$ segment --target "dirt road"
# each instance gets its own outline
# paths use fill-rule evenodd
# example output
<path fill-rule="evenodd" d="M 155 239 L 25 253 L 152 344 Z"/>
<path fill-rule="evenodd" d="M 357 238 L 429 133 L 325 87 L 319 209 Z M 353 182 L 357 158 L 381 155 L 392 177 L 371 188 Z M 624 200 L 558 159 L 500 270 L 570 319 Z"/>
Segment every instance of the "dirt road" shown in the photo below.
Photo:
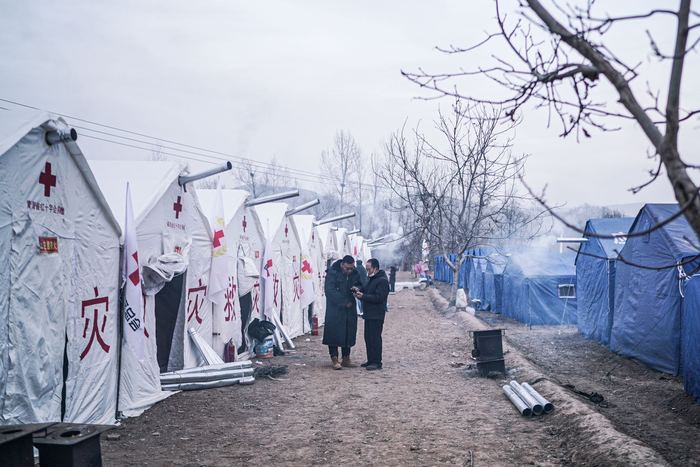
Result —
<path fill-rule="evenodd" d="M 260 378 L 254 385 L 181 393 L 157 405 L 139 418 L 128 420 L 115 432 L 120 439 L 102 441 L 105 465 L 471 465 L 559 465 L 568 463 L 567 454 L 548 418 L 523 419 L 504 398 L 498 382 L 469 376 L 451 364 L 469 362 L 470 339 L 463 329 L 434 310 L 426 293 L 405 290 L 391 297 L 384 335 L 384 370 L 373 372 L 358 368 L 333 371 L 320 337 L 300 337 L 296 354 L 275 358 L 273 363 L 289 365 L 289 373 L 283 382 Z M 364 346 L 360 337 L 352 355 L 357 362 L 365 361 Z"/>

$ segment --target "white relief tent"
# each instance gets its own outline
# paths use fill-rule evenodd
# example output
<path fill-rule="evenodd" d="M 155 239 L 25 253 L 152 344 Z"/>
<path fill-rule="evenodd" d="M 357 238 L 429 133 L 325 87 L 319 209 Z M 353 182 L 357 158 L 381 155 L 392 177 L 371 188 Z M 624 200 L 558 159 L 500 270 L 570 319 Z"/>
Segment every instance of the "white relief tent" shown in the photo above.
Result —
<path fill-rule="evenodd" d="M 271 248 L 270 252 L 265 251 L 261 275 L 265 278 L 270 271 L 272 275 L 269 279 L 263 280 L 263 287 L 269 287 L 264 291 L 265 299 L 265 314 L 273 313 L 280 318 L 288 334 L 292 338 L 302 335 L 305 331 L 304 321 L 300 298 L 300 266 L 301 246 L 298 233 L 294 221 L 285 214 L 289 208 L 286 203 L 266 203 L 255 207 L 265 234 L 266 244 Z M 267 261 L 271 261 L 272 269 L 266 267 Z"/>
<path fill-rule="evenodd" d="M 0 111 L 0 256 L 5 266 L 0 269 L 0 424 L 51 422 L 97 423 L 106 424 L 114 423 L 117 403 L 117 358 L 119 255 L 120 228 L 105 201 L 79 147 L 69 135 L 71 131 L 63 120 L 43 112 Z M 49 144 L 46 139 L 60 135 Z M 64 375 L 64 356 L 68 372 Z"/>
<path fill-rule="evenodd" d="M 234 189 L 221 189 L 226 226 L 225 234 L 228 239 L 228 247 L 234 266 L 236 294 L 232 311 L 235 317 L 233 322 L 227 321 L 228 311 L 220 307 L 214 306 L 214 329 L 213 346 L 216 351 L 223 356 L 224 345 L 233 338 L 241 357 L 251 350 L 252 340 L 246 333 L 247 327 L 254 318 L 262 319 L 262 299 L 260 274 L 265 243 L 265 238 L 261 223 L 254 208 L 245 206 L 251 195 L 247 191 Z M 198 196 L 203 209 L 206 213 L 214 207 L 216 190 L 199 189 Z"/>
<path fill-rule="evenodd" d="M 349 238 L 346 228 L 339 228 L 335 231 L 336 241 L 336 245 L 340 258 L 347 255 L 352 255 L 352 249 Z"/>
<path fill-rule="evenodd" d="M 372 258 L 372 253 L 369 244 L 366 239 L 363 239 L 362 247 L 363 255 L 365 261 L 371 258 Z"/>
<path fill-rule="evenodd" d="M 307 304 L 306 308 L 304 312 L 304 317 L 309 319 L 313 316 L 318 316 L 318 322 L 322 324 L 325 318 L 325 294 L 323 284 L 325 277 L 324 272 L 326 268 L 325 263 L 326 261 L 323 246 L 317 226 L 314 225 L 315 217 L 312 215 L 294 215 L 293 218 L 301 241 L 302 249 L 301 275 L 302 277 L 302 300 L 307 295 L 309 299 L 303 300 L 302 304 Z M 305 277 L 309 284 L 313 289 L 313 295 L 306 294 L 309 286 L 305 286 Z"/>
<path fill-rule="evenodd" d="M 357 234 L 349 235 L 349 239 L 351 247 L 351 255 L 356 259 L 362 260 L 364 262 L 370 258 L 365 256 L 366 251 L 364 247 L 365 240 L 361 235 Z"/>
<path fill-rule="evenodd" d="M 212 239 L 208 222 L 199 205 L 195 189 L 191 184 L 183 187 L 178 184 L 179 176 L 187 174 L 187 165 L 168 161 L 113 161 L 93 160 L 90 164 L 98 183 L 117 219 L 124 218 L 124 193 L 128 182 L 131 190 L 139 247 L 145 298 L 146 329 L 155 337 L 155 347 L 150 347 L 151 357 L 155 353 L 160 373 L 198 366 L 199 357 L 187 331 L 193 327 L 208 344 L 212 344 L 212 320 L 211 303 L 207 298 L 207 287 L 211 255 Z"/>
<path fill-rule="evenodd" d="M 323 271 L 325 271 L 330 266 L 328 262 L 340 258 L 340 256 L 337 245 L 337 238 L 333 227 L 329 224 L 323 224 L 315 226 L 322 244 L 323 252 L 325 256 L 325 261 Z"/>

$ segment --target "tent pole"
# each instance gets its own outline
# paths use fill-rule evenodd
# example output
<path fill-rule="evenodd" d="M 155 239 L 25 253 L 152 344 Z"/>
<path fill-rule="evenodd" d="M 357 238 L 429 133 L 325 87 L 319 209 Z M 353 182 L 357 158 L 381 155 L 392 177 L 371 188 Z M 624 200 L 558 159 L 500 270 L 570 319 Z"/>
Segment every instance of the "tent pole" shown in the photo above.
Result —
<path fill-rule="evenodd" d="M 122 287 L 119 296 L 120 297 L 117 317 L 118 315 L 117 338 L 117 380 L 116 395 L 115 416 L 115 420 L 119 420 L 120 416 L 119 405 L 122 362 L 122 348 L 123 326 L 123 305 L 125 301 L 125 296 L 126 288 Z"/>

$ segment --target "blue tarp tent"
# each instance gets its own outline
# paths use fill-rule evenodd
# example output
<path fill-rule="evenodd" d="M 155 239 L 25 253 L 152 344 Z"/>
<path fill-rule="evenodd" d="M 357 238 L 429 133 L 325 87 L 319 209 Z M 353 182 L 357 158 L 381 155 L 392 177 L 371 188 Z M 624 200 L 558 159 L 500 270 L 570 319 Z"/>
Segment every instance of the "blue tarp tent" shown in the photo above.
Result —
<path fill-rule="evenodd" d="M 584 237 L 589 240 L 581 244 L 576 259 L 578 329 L 581 334 L 608 346 L 613 320 L 616 265 L 618 253 L 624 246 L 627 234 L 635 218 L 606 218 L 604 219 L 591 219 L 586 224 Z M 589 234 L 612 235 L 617 235 L 615 239 L 604 239 L 593 237 Z"/>
<path fill-rule="evenodd" d="M 469 290 L 469 296 L 470 300 L 478 300 L 483 302 L 483 272 L 485 260 L 481 257 L 471 257 L 467 258 L 468 264 L 468 270 L 466 275 L 467 279 L 466 286 Z M 475 252 L 474 255 L 479 255 L 481 252 Z"/>
<path fill-rule="evenodd" d="M 700 274 L 697 273 L 685 282 L 682 310 L 681 354 L 683 380 L 686 392 L 693 397 L 696 401 L 700 403 Z"/>
<path fill-rule="evenodd" d="M 513 256 L 504 271 L 503 286 L 503 315 L 530 325 L 544 325 L 575 324 L 577 319 L 576 288 L 576 280 L 573 253 L 565 251 L 561 253 L 555 248 L 533 248 Z"/>
<path fill-rule="evenodd" d="M 677 375 L 681 367 L 681 277 L 694 269 L 700 261 L 698 249 L 694 245 L 700 243 L 685 218 L 681 216 L 665 226 L 640 237 L 629 237 L 620 254 L 616 269 L 615 308 L 610 343 L 611 350 L 640 361 L 659 371 Z M 630 230 L 630 234 L 646 230 L 671 217 L 679 208 L 674 204 L 646 204 L 638 214 Z M 679 268 L 673 266 L 685 262 L 690 262 Z"/>
<path fill-rule="evenodd" d="M 490 254 L 487 258 L 485 269 L 483 273 L 483 296 L 482 309 L 495 311 L 496 312 L 501 312 L 502 308 L 503 272 L 507 263 L 507 258 L 498 254 Z"/>

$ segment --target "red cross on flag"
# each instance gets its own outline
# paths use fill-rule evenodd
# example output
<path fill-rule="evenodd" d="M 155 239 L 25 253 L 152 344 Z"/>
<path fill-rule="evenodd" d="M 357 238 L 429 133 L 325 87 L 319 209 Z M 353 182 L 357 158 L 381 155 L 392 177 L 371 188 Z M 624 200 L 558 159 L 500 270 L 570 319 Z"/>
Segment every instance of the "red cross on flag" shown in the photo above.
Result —
<path fill-rule="evenodd" d="M 122 314 L 124 321 L 123 327 L 125 346 L 132 351 L 138 360 L 145 358 L 145 341 L 147 337 L 145 332 L 146 326 L 141 283 L 140 278 L 140 267 L 138 257 L 138 244 L 129 184 L 127 182 L 124 230 L 124 250 L 122 270 L 123 274 L 123 281 L 125 289 Z"/>
<path fill-rule="evenodd" d="M 228 287 L 228 279 L 234 274 L 229 265 L 230 263 L 227 253 L 227 239 L 225 235 L 225 221 L 223 203 L 223 197 L 220 184 L 217 183 L 217 187 L 213 212 L 210 215 L 210 223 L 212 230 L 212 251 L 209 280 L 208 299 L 214 303 L 221 304 L 226 302 L 225 294 Z"/>

